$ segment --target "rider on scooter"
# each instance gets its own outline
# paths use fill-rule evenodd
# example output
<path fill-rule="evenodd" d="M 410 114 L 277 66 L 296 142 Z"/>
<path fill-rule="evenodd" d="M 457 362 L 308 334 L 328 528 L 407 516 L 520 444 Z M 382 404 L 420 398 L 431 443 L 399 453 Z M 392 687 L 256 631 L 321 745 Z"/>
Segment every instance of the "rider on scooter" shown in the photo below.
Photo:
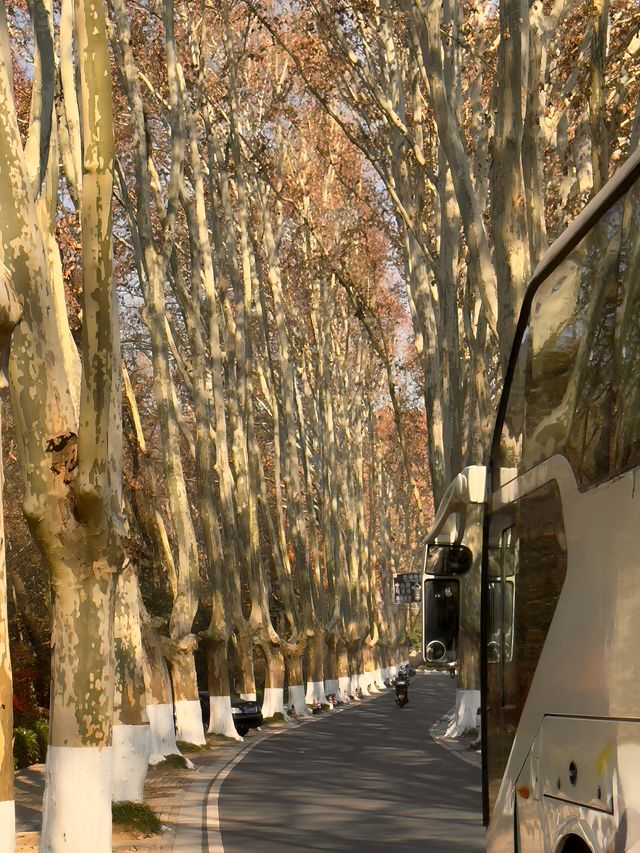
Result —
<path fill-rule="evenodd" d="M 395 685 L 396 703 L 402 706 L 408 703 L 408 678 L 401 671 L 396 678 Z"/>

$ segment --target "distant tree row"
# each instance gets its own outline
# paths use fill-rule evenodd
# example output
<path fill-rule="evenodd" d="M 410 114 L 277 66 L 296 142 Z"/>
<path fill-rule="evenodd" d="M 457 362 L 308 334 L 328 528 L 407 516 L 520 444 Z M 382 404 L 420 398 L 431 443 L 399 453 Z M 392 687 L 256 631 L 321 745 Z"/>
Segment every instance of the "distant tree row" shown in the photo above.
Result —
<path fill-rule="evenodd" d="M 210 732 L 235 737 L 230 696 L 262 697 L 264 717 L 298 711 L 329 693 L 372 689 L 407 653 L 407 610 L 392 603 L 392 573 L 419 566 L 419 538 L 430 510 L 425 427 L 395 244 L 375 173 L 295 72 L 290 57 L 263 32 L 246 6 L 154 0 L 144 4 L 95 0 L 0 4 L 0 97 L 5 111 L 0 136 L 0 243 L 4 268 L 0 293 L 0 344 L 8 355 L 9 430 L 3 443 L 8 475 L 7 568 L 0 575 L 0 839 L 13 838 L 11 649 L 17 654 L 17 706 L 50 700 L 49 736 L 41 850 L 110 851 L 111 800 L 140 799 L 147 765 L 179 751 L 178 742 L 205 743 L 198 689 L 209 692 Z M 78 820 L 78 790 L 91 821 Z"/>
<path fill-rule="evenodd" d="M 368 162 L 378 196 L 377 209 L 385 211 L 384 223 L 405 281 L 426 413 L 429 469 L 436 508 L 449 482 L 468 464 L 486 464 L 497 402 L 526 286 L 546 249 L 638 144 L 640 136 L 640 9 L 626 0 L 587 3 L 576 0 L 499 0 L 495 3 L 469 3 L 452 0 L 318 0 L 303 4 L 244 0 L 266 36 L 283 51 L 308 94 Z M 479 614 L 476 630 L 466 634 L 458 675 L 459 689 L 479 689 Z"/>

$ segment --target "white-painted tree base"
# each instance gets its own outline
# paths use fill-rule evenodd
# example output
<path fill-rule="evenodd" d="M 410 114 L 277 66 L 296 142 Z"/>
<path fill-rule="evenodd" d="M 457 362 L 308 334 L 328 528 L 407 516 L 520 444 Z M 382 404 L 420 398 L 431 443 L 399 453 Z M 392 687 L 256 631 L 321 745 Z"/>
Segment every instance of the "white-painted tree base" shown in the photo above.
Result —
<path fill-rule="evenodd" d="M 450 738 L 460 737 L 472 730 L 477 730 L 478 726 L 478 710 L 480 707 L 481 699 L 479 690 L 458 689 L 456 692 L 456 707 L 454 716 L 444 736 Z"/>
<path fill-rule="evenodd" d="M 209 696 L 210 708 L 209 732 L 225 736 L 240 741 L 244 740 L 238 733 L 235 728 L 231 707 L 231 701 L 230 696 Z"/>
<path fill-rule="evenodd" d="M 372 691 L 372 686 L 370 674 L 366 673 L 361 673 L 359 676 L 359 686 L 362 691 L 363 696 L 371 695 Z"/>
<path fill-rule="evenodd" d="M 390 678 L 394 678 L 397 674 L 397 665 L 393 665 L 389 667 L 389 676 Z"/>
<path fill-rule="evenodd" d="M 311 705 L 315 699 L 319 700 L 321 704 L 327 704 L 327 701 L 324 689 L 324 682 L 307 682 L 307 687 L 305 699 L 307 704 Z"/>
<path fill-rule="evenodd" d="M 204 732 L 201 707 L 199 700 L 179 700 L 174 703 L 176 719 L 176 739 L 182 741 L 198 745 L 202 745 L 206 744 L 206 738 Z"/>
<path fill-rule="evenodd" d="M 148 768 L 151 745 L 151 733 L 149 725 L 127 725 L 117 724 L 113 726 L 112 745 L 112 798 L 114 802 L 125 801 L 142 802 L 144 795 L 144 784 Z"/>
<path fill-rule="evenodd" d="M 340 688 L 338 679 L 328 679 L 324 681 L 325 689 L 325 695 L 329 695 L 333 694 L 337 695 Z"/>
<path fill-rule="evenodd" d="M 285 714 L 284 701 L 284 689 L 281 688 L 265 687 L 262 709 L 262 716 L 266 719 L 277 714 Z"/>
<path fill-rule="evenodd" d="M 367 677 L 365 673 L 361 672 L 352 677 L 352 686 L 354 690 L 354 696 L 355 694 L 355 690 L 359 689 L 364 697 L 365 696 L 369 695 L 367 690 L 368 682 Z"/>
<path fill-rule="evenodd" d="M 352 694 L 351 677 L 349 676 L 340 676 L 338 680 L 339 686 L 339 694 L 338 698 L 342 701 L 344 701 L 344 696 L 348 697 Z"/>
<path fill-rule="evenodd" d="M 40 853 L 112 853 L 111 793 L 112 763 L 112 747 L 62 747 L 48 746 L 47 754 Z"/>
<path fill-rule="evenodd" d="M 293 705 L 297 716 L 309 715 L 311 713 L 307 708 L 305 697 L 305 689 L 303 685 L 294 685 L 289 687 L 288 696 L 288 707 L 290 711 Z"/>
<path fill-rule="evenodd" d="M 150 765 L 155 765 L 165 760 L 166 755 L 181 755 L 177 745 L 174 725 L 173 708 L 173 703 L 161 703 L 157 704 L 147 704 L 146 708 L 150 723 L 151 735 L 151 747 L 149 761 Z"/>
<path fill-rule="evenodd" d="M 376 684 L 376 679 L 380 680 L 379 679 L 379 671 L 373 671 L 371 672 L 366 672 L 364 675 L 364 683 L 367 689 L 370 694 L 378 694 L 380 691 Z"/>
<path fill-rule="evenodd" d="M 256 692 L 252 692 L 250 693 L 240 693 L 240 697 L 242 700 L 249 701 L 255 701 L 257 700 L 257 696 Z"/>
<path fill-rule="evenodd" d="M 0 801 L 0 853 L 15 853 L 15 804 L 14 800 L 8 800 L 4 801 Z"/>
<path fill-rule="evenodd" d="M 381 668 L 380 673 L 381 684 L 384 685 L 385 680 L 389 678 L 390 676 L 390 671 L 388 667 L 385 667 Z"/>

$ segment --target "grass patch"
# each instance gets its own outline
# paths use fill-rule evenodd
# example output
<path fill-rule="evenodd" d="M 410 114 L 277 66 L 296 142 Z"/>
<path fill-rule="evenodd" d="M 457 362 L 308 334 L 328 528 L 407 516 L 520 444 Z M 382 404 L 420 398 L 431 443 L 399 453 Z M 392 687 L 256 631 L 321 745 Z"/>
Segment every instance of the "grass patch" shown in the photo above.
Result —
<path fill-rule="evenodd" d="M 207 733 L 206 737 L 208 742 L 214 744 L 218 742 L 224 742 L 226 741 L 235 743 L 238 742 L 236 738 L 220 734 L 214 733 Z"/>
<path fill-rule="evenodd" d="M 192 753 L 201 751 L 207 747 L 188 742 L 179 740 L 177 742 L 178 749 L 183 753 Z"/>
<path fill-rule="evenodd" d="M 162 767 L 172 767 L 180 769 L 188 769 L 187 761 L 184 756 L 175 754 L 172 754 L 165 756 L 164 760 L 155 766 Z"/>
<path fill-rule="evenodd" d="M 128 801 L 112 802 L 112 817 L 113 823 L 127 831 L 135 831 L 147 834 L 159 834 L 162 829 L 162 825 L 159 819 L 153 810 L 147 804 Z"/>

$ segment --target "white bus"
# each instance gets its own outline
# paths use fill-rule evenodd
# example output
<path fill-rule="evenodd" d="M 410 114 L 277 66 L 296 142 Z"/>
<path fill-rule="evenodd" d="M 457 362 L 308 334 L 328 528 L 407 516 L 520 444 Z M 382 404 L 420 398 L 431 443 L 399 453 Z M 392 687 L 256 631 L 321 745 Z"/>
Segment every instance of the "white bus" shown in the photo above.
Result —
<path fill-rule="evenodd" d="M 524 301 L 498 412 L 489 465 L 489 491 L 484 520 L 482 574 L 482 716 L 484 807 L 488 850 L 494 853 L 609 853 L 640 850 L 640 153 L 633 156 L 546 254 L 536 271 Z"/>

